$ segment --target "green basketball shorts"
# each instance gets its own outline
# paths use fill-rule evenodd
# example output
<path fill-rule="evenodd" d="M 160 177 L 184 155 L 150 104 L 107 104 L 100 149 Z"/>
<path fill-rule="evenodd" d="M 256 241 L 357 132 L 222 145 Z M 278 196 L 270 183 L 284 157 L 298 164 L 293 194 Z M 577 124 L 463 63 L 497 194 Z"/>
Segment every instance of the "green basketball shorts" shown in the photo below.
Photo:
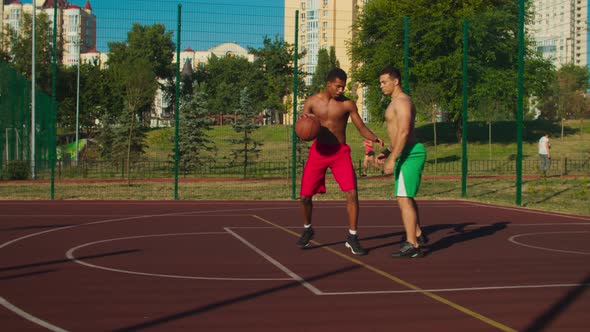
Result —
<path fill-rule="evenodd" d="M 422 173 L 426 158 L 426 150 L 422 143 L 417 143 L 412 146 L 406 146 L 396 161 L 396 164 L 394 174 L 395 182 L 394 195 L 397 197 L 407 197 L 414 198 L 416 195 L 420 186 Z"/>

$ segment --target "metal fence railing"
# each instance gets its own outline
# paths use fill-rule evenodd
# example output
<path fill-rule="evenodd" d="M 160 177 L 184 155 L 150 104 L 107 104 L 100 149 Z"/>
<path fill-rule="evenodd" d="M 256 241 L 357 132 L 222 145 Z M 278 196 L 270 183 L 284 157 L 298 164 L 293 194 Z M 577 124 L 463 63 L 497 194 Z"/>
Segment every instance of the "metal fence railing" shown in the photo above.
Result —
<path fill-rule="evenodd" d="M 174 173 L 174 163 L 170 161 L 141 161 L 132 163 L 127 174 L 127 168 L 124 160 L 82 160 L 78 163 L 71 161 L 57 161 L 56 166 L 56 180 L 75 179 L 143 179 L 172 178 Z M 289 178 L 292 166 L 290 162 L 276 161 L 278 162 L 262 161 L 249 166 L 244 173 L 244 165 L 238 165 L 227 162 L 210 162 L 191 166 L 184 164 L 180 164 L 180 178 L 241 178 L 252 179 Z M 468 160 L 469 176 L 488 176 L 515 175 L 515 161 L 494 160 Z M 548 175 L 579 175 L 586 176 L 590 175 L 590 159 L 573 159 L 553 159 Z M 425 164 L 424 175 L 431 176 L 460 176 L 462 169 L 461 160 L 449 162 L 437 163 L 430 161 Z M 538 160 L 526 159 L 523 163 L 523 175 L 535 175 L 540 173 Z M 11 180 L 11 174 L 5 169 L 0 175 L 0 180 Z M 362 159 L 354 163 L 357 174 L 361 175 L 362 165 Z M 368 175 L 380 175 L 380 170 L 374 167 L 368 169 Z M 39 180 L 48 179 L 49 172 L 41 172 L 36 175 Z M 298 173 L 302 170 L 304 163 L 300 161 L 297 165 Z"/>

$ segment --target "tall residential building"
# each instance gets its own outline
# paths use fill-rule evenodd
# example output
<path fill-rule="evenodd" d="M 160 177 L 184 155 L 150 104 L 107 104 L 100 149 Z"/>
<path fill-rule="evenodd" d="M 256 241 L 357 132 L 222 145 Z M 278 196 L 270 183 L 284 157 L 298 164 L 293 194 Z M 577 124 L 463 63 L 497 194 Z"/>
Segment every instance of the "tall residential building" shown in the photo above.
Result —
<path fill-rule="evenodd" d="M 299 10 L 298 40 L 299 52 L 305 51 L 307 56 L 299 61 L 299 68 L 307 73 L 306 84 L 310 84 L 312 76 L 316 69 L 319 50 L 334 47 L 336 56 L 342 69 L 349 73 L 352 65 L 348 52 L 347 42 L 352 38 L 352 26 L 367 0 L 284 0 L 284 38 L 287 43 L 294 44 L 295 38 L 295 11 Z M 357 105 L 363 119 L 368 120 L 368 113 L 364 107 L 363 89 L 359 88 L 352 93 L 357 93 L 358 97 Z M 285 123 L 292 123 L 292 115 L 285 116 Z"/>
<path fill-rule="evenodd" d="M 528 28 L 536 43 L 537 49 L 542 52 L 544 57 L 551 60 L 557 68 L 565 64 L 573 64 L 579 66 L 588 66 L 588 56 L 590 45 L 590 26 L 588 21 L 589 15 L 589 11 L 588 0 L 534 0 L 532 4 L 533 20 Z"/>
<path fill-rule="evenodd" d="M 58 23 L 57 27 L 58 39 L 63 42 L 63 64 L 68 65 L 76 65 L 78 62 L 78 56 L 88 51 L 93 51 L 96 47 L 96 18 L 92 11 L 90 0 L 86 0 L 84 8 L 72 4 L 64 0 L 34 0 L 35 9 L 38 16 L 43 11 L 49 18 L 50 22 L 53 22 L 54 11 L 54 7 L 57 2 L 57 15 Z M 8 27 L 16 31 L 21 31 L 24 14 L 32 15 L 33 9 L 33 3 L 24 4 L 19 0 L 3 1 L 0 12 L 1 23 L 3 32 Z"/>

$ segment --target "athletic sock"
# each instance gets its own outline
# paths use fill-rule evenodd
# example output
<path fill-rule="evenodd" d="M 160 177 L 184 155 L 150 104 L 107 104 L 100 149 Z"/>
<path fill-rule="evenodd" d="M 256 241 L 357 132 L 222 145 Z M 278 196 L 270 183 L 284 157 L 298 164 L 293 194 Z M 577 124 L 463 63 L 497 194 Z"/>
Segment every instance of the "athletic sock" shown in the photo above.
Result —
<path fill-rule="evenodd" d="M 311 222 L 310 224 L 304 224 L 304 228 L 307 229 L 311 228 L 312 226 Z"/>
<path fill-rule="evenodd" d="M 358 231 L 349 229 L 349 234 L 354 235 L 358 234 L 357 233 L 357 232 Z"/>

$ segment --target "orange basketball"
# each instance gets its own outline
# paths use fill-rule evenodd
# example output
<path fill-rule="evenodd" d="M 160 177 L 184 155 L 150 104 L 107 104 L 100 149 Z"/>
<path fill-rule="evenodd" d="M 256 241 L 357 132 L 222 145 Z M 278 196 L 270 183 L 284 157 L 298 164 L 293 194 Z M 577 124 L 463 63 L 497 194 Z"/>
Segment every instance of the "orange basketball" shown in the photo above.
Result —
<path fill-rule="evenodd" d="M 301 140 L 308 141 L 315 139 L 318 134 L 320 130 L 320 123 L 318 119 L 315 115 L 309 115 L 311 116 L 301 117 L 297 120 L 295 128 L 296 134 Z"/>

